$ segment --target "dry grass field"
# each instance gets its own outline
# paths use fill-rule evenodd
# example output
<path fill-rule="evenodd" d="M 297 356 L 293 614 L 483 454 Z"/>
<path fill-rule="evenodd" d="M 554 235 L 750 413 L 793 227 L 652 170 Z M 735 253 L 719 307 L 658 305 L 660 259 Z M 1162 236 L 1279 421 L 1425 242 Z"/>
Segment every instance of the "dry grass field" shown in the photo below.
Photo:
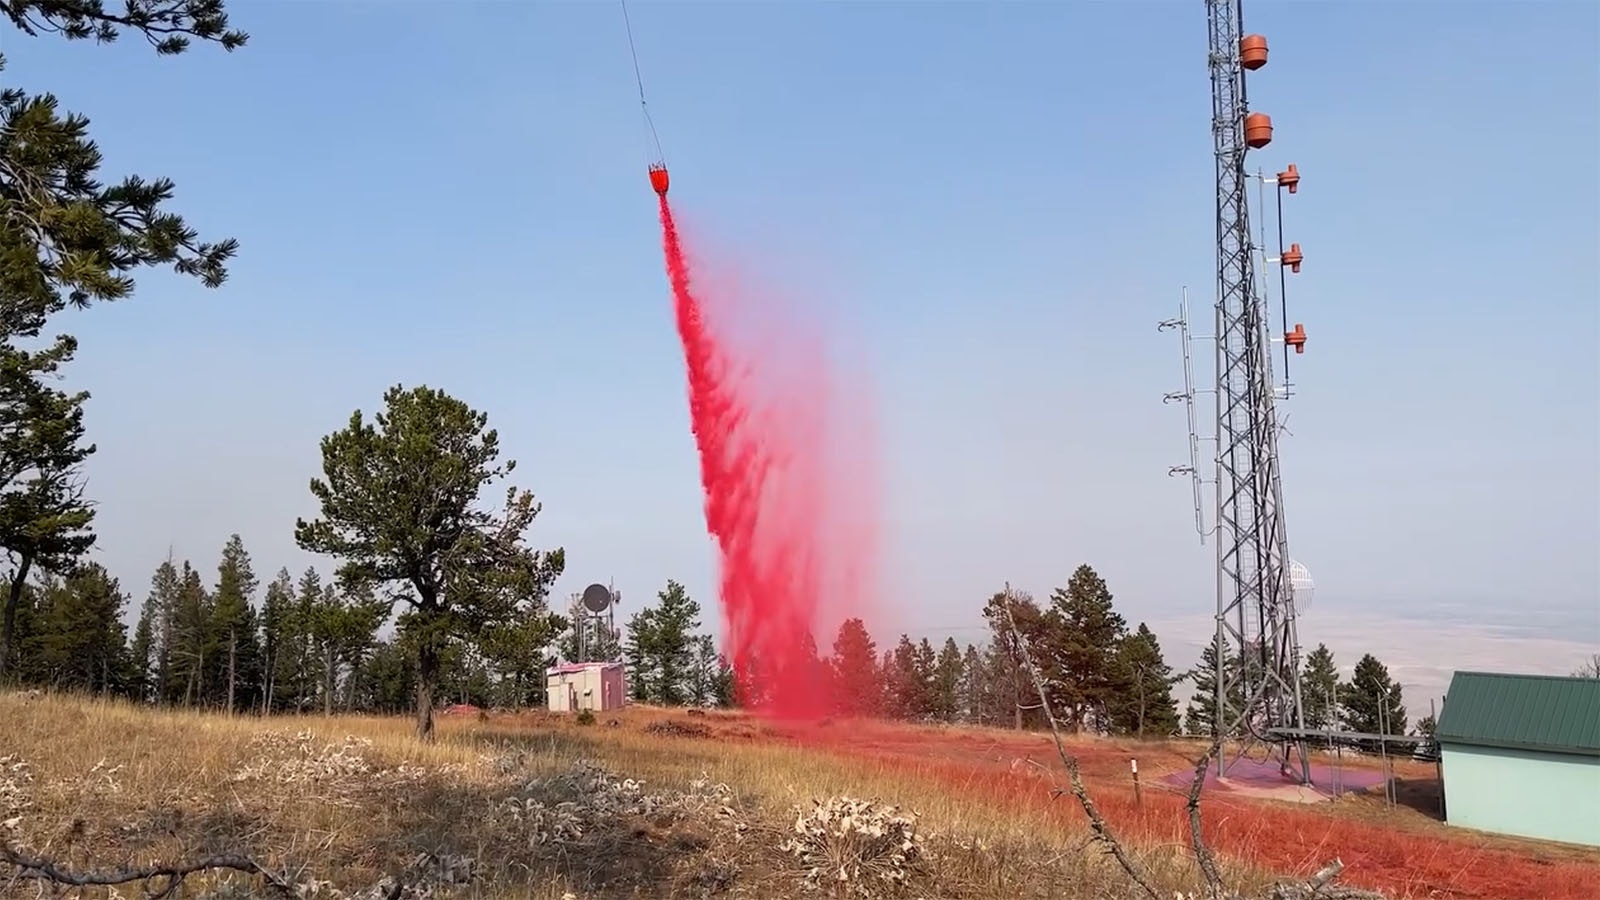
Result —
<path fill-rule="evenodd" d="M 784 727 L 737 715 L 634 708 L 587 725 L 540 713 L 442 718 L 436 743 L 418 744 L 406 720 L 358 717 L 260 719 L 150 710 L 77 698 L 0 693 L 0 836 L 6 845 L 79 874 L 233 853 L 258 862 L 301 897 L 400 897 L 491 897 L 525 898 L 724 897 L 878 896 L 937 898 L 1086 898 L 1134 896 L 1125 877 L 1088 835 L 1086 818 L 1070 797 L 1052 796 L 1059 764 L 1044 737 L 999 731 L 847 721 Z M 1253 892 L 1277 876 L 1304 877 L 1335 856 L 1348 865 L 1341 883 L 1380 889 L 1389 896 L 1575 900 L 1600 896 L 1600 853 L 1476 836 L 1448 828 L 1420 811 L 1358 796 L 1312 807 L 1217 794 L 1206 799 L 1207 833 L 1234 885 Z M 1181 797 L 1156 785 L 1161 774 L 1192 765 L 1193 745 L 1078 740 L 1071 745 L 1107 818 L 1164 892 L 1195 891 L 1200 884 L 1187 845 Z M 236 874 L 189 878 L 183 896 L 263 896 L 263 877 Z M 42 885 L 0 862 L 0 896 L 37 896 Z M 1127 772 L 1127 757 L 1138 756 L 1145 787 L 1136 803 Z M 1409 764 L 1400 772 L 1414 794 L 1432 771 Z M 141 896 L 135 886 L 85 896 Z"/>

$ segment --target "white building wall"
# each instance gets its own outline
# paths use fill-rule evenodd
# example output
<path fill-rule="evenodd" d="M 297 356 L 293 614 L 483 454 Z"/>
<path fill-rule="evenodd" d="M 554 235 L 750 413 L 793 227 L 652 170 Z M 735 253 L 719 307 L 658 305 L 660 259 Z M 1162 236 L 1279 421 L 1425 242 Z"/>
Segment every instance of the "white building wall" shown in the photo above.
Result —
<path fill-rule="evenodd" d="M 1468 746 L 1441 742 L 1441 751 L 1447 823 L 1483 831 L 1580 844 L 1600 846 L 1600 757 L 1539 753 L 1531 751 Z"/>

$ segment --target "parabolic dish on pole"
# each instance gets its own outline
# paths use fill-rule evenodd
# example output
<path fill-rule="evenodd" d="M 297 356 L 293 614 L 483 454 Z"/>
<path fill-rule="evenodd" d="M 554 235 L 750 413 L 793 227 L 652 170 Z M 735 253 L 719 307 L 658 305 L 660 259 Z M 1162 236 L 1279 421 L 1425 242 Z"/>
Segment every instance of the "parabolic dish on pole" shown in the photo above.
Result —
<path fill-rule="evenodd" d="M 1315 591 L 1314 582 L 1308 569 L 1298 561 L 1290 560 L 1290 578 L 1291 594 L 1296 614 L 1303 613 L 1311 606 Z"/>
<path fill-rule="evenodd" d="M 593 583 L 584 590 L 581 597 L 581 603 L 592 613 L 598 614 L 603 612 L 612 604 L 612 592 L 607 586 L 597 583 Z"/>

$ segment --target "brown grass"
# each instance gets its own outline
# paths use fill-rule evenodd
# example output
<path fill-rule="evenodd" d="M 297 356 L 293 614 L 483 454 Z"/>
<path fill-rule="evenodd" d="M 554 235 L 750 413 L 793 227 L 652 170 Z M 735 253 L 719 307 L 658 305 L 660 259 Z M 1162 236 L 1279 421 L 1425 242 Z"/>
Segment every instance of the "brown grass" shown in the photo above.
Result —
<path fill-rule="evenodd" d="M 79 867 L 184 860 L 210 852 L 243 852 L 302 883 L 319 879 L 350 892 L 407 869 L 449 883 L 439 871 L 455 865 L 459 896 L 541 898 L 800 896 L 801 868 L 781 847 L 799 807 L 840 795 L 880 799 L 915 812 L 932 857 L 911 874 L 911 896 L 959 899 L 1124 896 L 1126 881 L 1097 848 L 1085 848 L 1084 815 L 1026 760 L 1053 761 L 1044 738 L 1001 731 L 840 722 L 805 727 L 768 724 L 729 712 L 695 716 L 644 707 L 600 715 L 591 727 L 545 713 L 442 718 L 436 744 L 415 743 L 406 720 L 366 717 L 254 719 L 146 709 L 65 697 L 34 699 L 0 693 L 0 757 L 17 756 L 31 771 L 18 812 L 0 764 L 0 820 L 21 819 L 0 837 Z M 1572 898 L 1600 896 L 1600 854 L 1464 834 L 1408 809 L 1387 810 L 1364 798 L 1307 808 L 1217 795 L 1206 800 L 1208 836 L 1222 854 L 1232 881 L 1254 890 L 1272 875 L 1303 875 L 1337 855 L 1349 865 L 1344 881 L 1407 896 Z M 1102 809 L 1165 890 L 1192 890 L 1197 882 L 1185 844 L 1180 797 L 1154 787 L 1161 773 L 1188 765 L 1195 748 L 1184 743 L 1078 740 L 1071 746 Z M 571 774 L 578 759 L 592 759 L 666 799 L 646 810 L 585 799 L 591 789 Z M 553 826 L 506 819 L 509 799 L 538 799 L 542 817 L 569 801 L 585 821 L 581 838 L 536 840 Z M 720 817 L 701 778 L 730 787 L 732 817 Z M 1135 805 L 1126 772 L 1128 755 L 1138 755 L 1146 791 Z"/>
<path fill-rule="evenodd" d="M 522 898 L 799 897 L 802 870 L 781 848 L 798 806 L 841 795 L 881 799 L 916 812 L 933 859 L 911 873 L 911 896 L 947 898 L 1101 896 L 1122 882 L 1098 853 L 1080 851 L 1081 829 L 1047 831 L 1001 807 L 954 795 L 926 776 L 886 761 L 848 759 L 795 745 L 761 723 L 729 716 L 671 717 L 641 709 L 582 728 L 565 717 L 442 718 L 436 744 L 415 743 L 406 720 L 355 716 L 262 719 L 146 709 L 84 699 L 3 693 L 0 698 L 0 757 L 13 759 L 10 776 L 0 771 L 0 823 L 0 836 L 13 845 L 79 870 L 179 861 L 219 852 L 242 852 L 300 884 L 327 883 L 314 897 L 356 891 L 408 869 L 414 874 L 454 868 L 459 879 L 470 861 L 473 880 L 456 888 L 458 895 Z M 666 796 L 678 796 L 703 775 L 732 787 L 738 825 L 732 830 L 713 816 L 674 816 L 672 805 L 644 814 L 597 807 L 578 839 L 535 840 L 527 826 L 503 820 L 508 798 L 537 797 L 548 810 L 569 801 L 585 816 L 585 787 L 566 775 L 578 759 L 591 759 Z M 1190 863 L 1178 848 L 1151 847 L 1141 852 L 1166 885 L 1187 883 Z M 33 884 L 11 885 L 16 896 L 35 896 Z M 0 872 L 0 897 L 9 887 Z"/>

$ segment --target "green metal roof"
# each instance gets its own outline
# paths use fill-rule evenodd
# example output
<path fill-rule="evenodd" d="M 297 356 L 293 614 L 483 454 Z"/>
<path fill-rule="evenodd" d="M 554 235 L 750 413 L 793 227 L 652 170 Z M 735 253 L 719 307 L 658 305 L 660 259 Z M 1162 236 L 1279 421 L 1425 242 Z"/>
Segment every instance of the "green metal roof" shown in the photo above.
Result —
<path fill-rule="evenodd" d="M 1600 679 L 1477 672 L 1455 672 L 1435 731 L 1439 743 L 1532 750 L 1570 754 L 1600 756 Z"/>

